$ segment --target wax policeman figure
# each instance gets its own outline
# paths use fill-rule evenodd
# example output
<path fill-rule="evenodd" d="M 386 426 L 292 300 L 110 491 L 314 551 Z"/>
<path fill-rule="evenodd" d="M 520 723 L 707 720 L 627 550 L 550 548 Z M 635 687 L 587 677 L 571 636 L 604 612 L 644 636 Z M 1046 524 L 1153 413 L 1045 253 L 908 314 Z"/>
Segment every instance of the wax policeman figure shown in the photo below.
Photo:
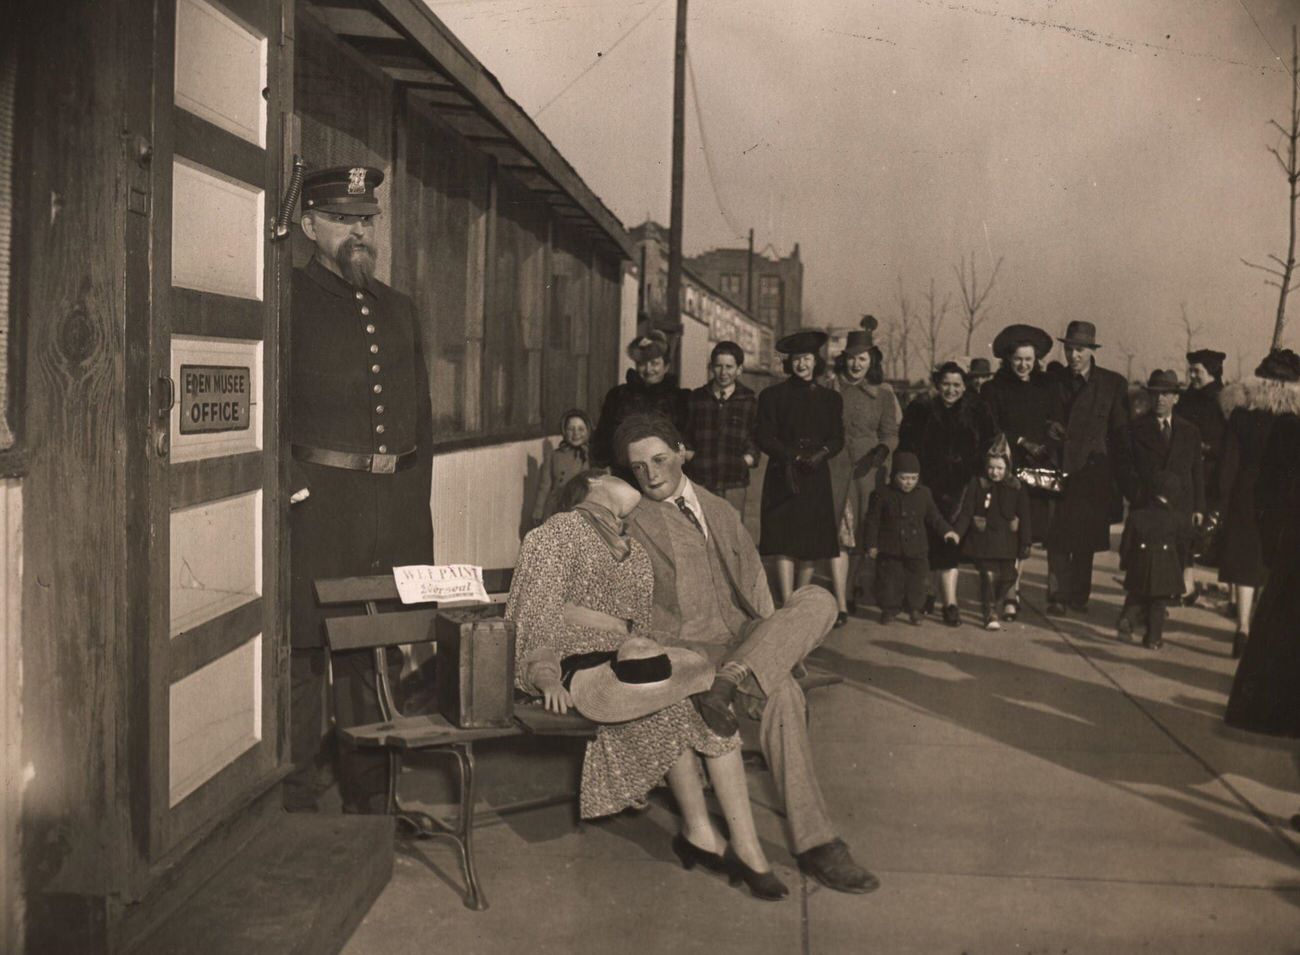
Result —
<path fill-rule="evenodd" d="M 322 761 L 321 702 L 326 672 L 323 614 L 315 601 L 311 582 L 319 578 L 388 573 L 394 565 L 432 562 L 431 489 L 432 408 L 420 333 L 411 301 L 374 278 L 376 217 L 381 213 L 374 191 L 383 181 L 382 171 L 367 167 L 331 167 L 308 174 L 303 184 L 301 229 L 316 247 L 311 262 L 293 273 L 289 380 L 291 453 L 291 611 L 292 757 L 295 768 L 285 786 L 286 809 L 313 810 L 318 796 L 317 772 Z M 337 726 L 380 720 L 369 650 L 333 655 L 334 701 Z M 338 777 L 345 812 L 384 812 L 388 763 L 385 755 L 339 750 Z"/>

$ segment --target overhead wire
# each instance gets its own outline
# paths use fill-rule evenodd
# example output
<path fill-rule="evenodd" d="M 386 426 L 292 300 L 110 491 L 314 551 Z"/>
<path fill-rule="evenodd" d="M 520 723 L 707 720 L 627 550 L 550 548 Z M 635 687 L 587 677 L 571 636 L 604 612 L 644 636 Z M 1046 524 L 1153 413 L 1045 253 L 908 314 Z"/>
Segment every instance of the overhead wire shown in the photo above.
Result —
<path fill-rule="evenodd" d="M 723 218 L 737 239 L 745 238 L 746 233 L 739 227 L 728 212 L 720 193 L 715 169 L 710 148 L 698 92 L 698 85 L 693 66 L 693 62 L 688 48 L 686 54 L 686 61 L 693 104 L 711 190 L 717 207 Z"/>
<path fill-rule="evenodd" d="M 1287 67 L 1262 28 L 1258 20 L 1243 0 L 1237 0 L 1238 3 L 1249 18 L 1265 44 L 1273 54 L 1274 58 L 1285 69 L 1288 74 L 1292 73 L 1291 69 Z M 1300 83 L 1300 76 L 1292 75 L 1292 83 Z"/>
<path fill-rule="evenodd" d="M 629 36 L 656 12 L 668 0 L 658 0 L 647 12 L 622 34 L 606 49 L 598 53 L 596 58 L 574 77 L 548 101 L 535 111 L 532 115 L 534 119 L 565 95 L 570 89 L 593 69 L 602 62 Z"/>

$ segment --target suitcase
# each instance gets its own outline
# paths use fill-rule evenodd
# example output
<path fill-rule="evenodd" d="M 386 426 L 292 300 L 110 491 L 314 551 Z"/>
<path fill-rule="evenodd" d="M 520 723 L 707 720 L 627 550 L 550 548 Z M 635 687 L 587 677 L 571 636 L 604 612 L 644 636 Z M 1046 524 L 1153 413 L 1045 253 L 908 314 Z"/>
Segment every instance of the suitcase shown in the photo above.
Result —
<path fill-rule="evenodd" d="M 452 724 L 461 728 L 509 727 L 513 725 L 513 692 L 515 676 L 515 642 L 514 623 L 501 617 L 503 607 L 495 606 L 481 609 L 440 610 L 435 619 L 436 657 L 435 684 L 438 711 Z"/>

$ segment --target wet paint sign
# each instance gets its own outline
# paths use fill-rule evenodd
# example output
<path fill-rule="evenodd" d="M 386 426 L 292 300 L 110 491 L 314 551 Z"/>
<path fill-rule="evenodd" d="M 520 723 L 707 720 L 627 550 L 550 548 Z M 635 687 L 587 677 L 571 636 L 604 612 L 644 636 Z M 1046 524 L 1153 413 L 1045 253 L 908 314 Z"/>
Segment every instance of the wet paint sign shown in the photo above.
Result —
<path fill-rule="evenodd" d="M 180 434 L 190 434 L 247 430 L 250 426 L 250 368 L 237 366 L 181 365 L 180 370 Z"/>

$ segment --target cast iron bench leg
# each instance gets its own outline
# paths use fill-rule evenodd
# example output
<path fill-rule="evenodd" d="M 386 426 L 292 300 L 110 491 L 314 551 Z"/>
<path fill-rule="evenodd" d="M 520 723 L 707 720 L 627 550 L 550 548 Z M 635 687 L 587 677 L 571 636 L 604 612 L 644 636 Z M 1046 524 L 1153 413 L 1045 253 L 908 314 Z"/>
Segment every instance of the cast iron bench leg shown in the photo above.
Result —
<path fill-rule="evenodd" d="M 458 758 L 461 776 L 461 806 L 458 824 L 457 843 L 461 853 L 468 891 L 464 905 L 474 910 L 481 911 L 488 909 L 488 904 L 479 887 L 475 870 L 472 840 L 475 802 L 474 759 L 471 742 L 452 746 Z"/>

